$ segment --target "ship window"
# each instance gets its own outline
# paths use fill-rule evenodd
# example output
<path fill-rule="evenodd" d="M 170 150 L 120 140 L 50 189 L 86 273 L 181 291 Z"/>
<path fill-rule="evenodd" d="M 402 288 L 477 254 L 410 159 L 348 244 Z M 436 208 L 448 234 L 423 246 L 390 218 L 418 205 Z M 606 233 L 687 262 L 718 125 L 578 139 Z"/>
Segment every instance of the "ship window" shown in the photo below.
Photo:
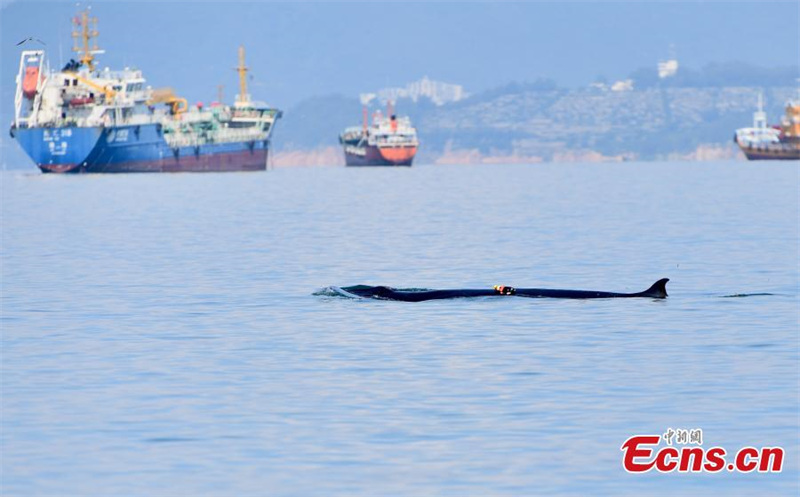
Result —
<path fill-rule="evenodd" d="M 65 79 L 64 82 L 64 86 L 69 86 L 69 79 Z"/>
<path fill-rule="evenodd" d="M 77 79 L 73 79 L 73 86 L 77 86 L 78 85 L 78 81 Z"/>

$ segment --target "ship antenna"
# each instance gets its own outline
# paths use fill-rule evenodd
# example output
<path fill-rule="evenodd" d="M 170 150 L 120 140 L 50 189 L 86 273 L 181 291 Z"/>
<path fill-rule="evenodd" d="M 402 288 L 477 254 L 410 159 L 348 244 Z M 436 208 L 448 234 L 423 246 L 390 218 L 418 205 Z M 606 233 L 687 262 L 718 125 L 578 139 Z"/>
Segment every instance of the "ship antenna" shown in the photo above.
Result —
<path fill-rule="evenodd" d="M 60 24 L 59 27 L 59 67 L 63 67 L 63 55 L 62 36 L 62 28 Z"/>
<path fill-rule="evenodd" d="M 72 34 L 74 41 L 73 51 L 81 55 L 79 61 L 88 67 L 90 71 L 94 71 L 94 54 L 101 53 L 95 41 L 90 49 L 89 41 L 95 38 L 100 34 L 97 30 L 97 17 L 89 17 L 89 12 L 90 8 L 87 8 L 72 20 L 76 27 Z M 90 29 L 90 22 L 92 26 Z"/>
<path fill-rule="evenodd" d="M 236 69 L 239 74 L 240 86 L 240 96 L 238 94 L 237 105 L 243 105 L 249 103 L 249 96 L 247 93 L 247 87 L 246 76 L 248 69 L 245 64 L 245 51 L 244 46 L 240 46 L 238 51 L 239 57 L 239 65 Z"/>
<path fill-rule="evenodd" d="M 754 123 L 753 127 L 761 130 L 766 129 L 767 125 L 767 118 L 766 114 L 763 109 L 763 92 L 759 90 L 758 99 L 758 110 L 753 114 Z"/>

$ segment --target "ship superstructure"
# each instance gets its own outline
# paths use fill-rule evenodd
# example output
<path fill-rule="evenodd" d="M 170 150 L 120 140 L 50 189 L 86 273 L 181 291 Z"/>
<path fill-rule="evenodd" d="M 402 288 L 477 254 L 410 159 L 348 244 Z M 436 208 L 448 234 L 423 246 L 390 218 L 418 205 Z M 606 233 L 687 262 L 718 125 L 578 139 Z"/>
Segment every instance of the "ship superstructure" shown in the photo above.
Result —
<path fill-rule="evenodd" d="M 97 36 L 96 21 L 85 10 L 74 20 L 77 30 L 73 33 L 79 60 L 72 60 L 59 71 L 51 71 L 44 50 L 26 50 L 21 53 L 15 98 L 15 116 L 10 133 L 43 172 L 69 173 L 84 172 L 157 172 L 265 170 L 272 128 L 282 112 L 259 102 L 252 102 L 247 91 L 243 48 L 239 48 L 240 93 L 232 106 L 215 103 L 208 107 L 199 104 L 191 106 L 169 88 L 151 89 L 140 70 L 129 68 L 116 71 L 98 68 L 95 56 L 103 52 L 89 42 Z"/>
<path fill-rule="evenodd" d="M 345 158 L 347 166 L 411 166 L 419 145 L 416 129 L 412 126 L 409 117 L 397 117 L 393 112 L 391 103 L 387 111 L 387 117 L 378 110 L 373 116 L 372 123 L 368 125 L 366 105 L 364 109 L 363 126 L 352 127 L 345 129 L 338 138 L 344 149 Z"/>
<path fill-rule="evenodd" d="M 749 160 L 800 160 L 800 93 L 797 100 L 790 101 L 786 104 L 785 113 L 780 125 L 770 127 L 767 123 L 767 116 L 763 109 L 762 96 L 759 94 L 758 109 L 754 114 L 752 127 L 738 129 L 735 134 L 734 141 Z"/>

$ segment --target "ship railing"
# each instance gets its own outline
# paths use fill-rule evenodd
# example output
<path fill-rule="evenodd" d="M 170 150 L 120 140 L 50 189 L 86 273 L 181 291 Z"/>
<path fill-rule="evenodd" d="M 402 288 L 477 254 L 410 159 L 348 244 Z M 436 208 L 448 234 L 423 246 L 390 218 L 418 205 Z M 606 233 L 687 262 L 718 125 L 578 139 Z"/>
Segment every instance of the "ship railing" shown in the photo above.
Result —
<path fill-rule="evenodd" d="M 82 127 L 91 127 L 104 125 L 102 119 L 97 119 L 92 116 L 79 116 L 69 115 L 65 118 L 59 117 L 37 122 L 35 125 L 48 128 L 59 128 Z"/>
<path fill-rule="evenodd" d="M 374 135 L 373 138 L 374 143 L 381 145 L 389 144 L 400 145 L 416 145 L 418 141 L 415 136 L 399 135 Z"/>
<path fill-rule="evenodd" d="M 165 139 L 171 147 L 181 147 L 196 146 L 210 144 L 257 141 L 267 140 L 269 133 L 259 130 L 220 129 L 212 132 L 195 135 L 187 133 L 177 132 L 169 133 L 165 134 Z"/>
<path fill-rule="evenodd" d="M 230 128 L 223 128 L 214 133 L 215 141 L 241 141 L 262 140 L 267 138 L 269 132 L 256 128 L 246 128 L 242 129 Z"/>

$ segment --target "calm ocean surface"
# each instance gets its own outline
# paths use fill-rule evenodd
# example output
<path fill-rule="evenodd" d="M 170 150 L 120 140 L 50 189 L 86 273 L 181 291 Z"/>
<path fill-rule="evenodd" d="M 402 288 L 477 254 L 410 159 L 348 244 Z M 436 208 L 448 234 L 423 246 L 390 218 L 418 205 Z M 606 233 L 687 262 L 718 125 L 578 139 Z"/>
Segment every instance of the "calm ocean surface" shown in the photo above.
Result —
<path fill-rule="evenodd" d="M 800 164 L 720 162 L 455 167 L 435 166 L 389 169 L 307 168 L 236 174 L 43 176 L 33 170 L 2 172 L 2 495 L 12 496 L 247 496 L 798 495 L 798 383 Z M 661 434 L 668 428 L 702 428 L 705 447 L 782 446 L 788 452 L 782 474 L 627 474 L 622 467 L 621 442 L 634 434 Z M 490 287 L 494 284 L 636 292 L 662 277 L 670 277 L 668 300 L 573 300 L 494 298 L 409 303 L 347 299 L 313 294 L 329 285 L 382 284 L 399 287 Z"/>

